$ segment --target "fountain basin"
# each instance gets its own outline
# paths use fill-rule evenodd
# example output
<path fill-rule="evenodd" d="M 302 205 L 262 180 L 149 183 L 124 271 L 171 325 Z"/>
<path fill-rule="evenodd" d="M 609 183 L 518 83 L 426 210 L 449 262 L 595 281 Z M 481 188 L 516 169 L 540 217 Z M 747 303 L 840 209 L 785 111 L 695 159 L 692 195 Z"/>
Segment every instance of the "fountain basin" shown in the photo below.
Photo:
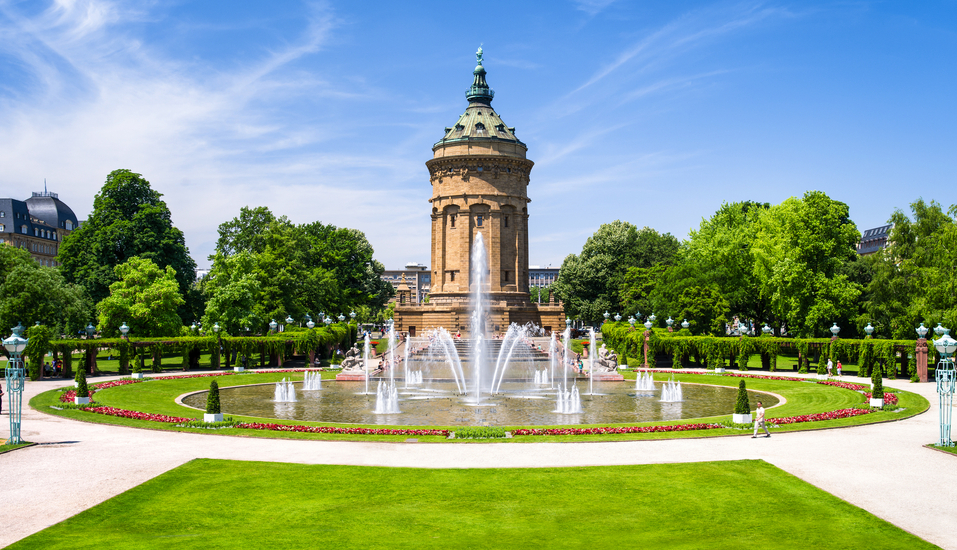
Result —
<path fill-rule="evenodd" d="M 557 389 L 530 387 L 529 381 L 510 379 L 503 380 L 501 393 L 484 397 L 480 403 L 475 403 L 471 395 L 457 393 L 455 382 L 426 379 L 423 384 L 406 388 L 402 378 L 396 377 L 400 414 L 375 414 L 376 394 L 360 395 L 361 388 L 354 383 L 323 381 L 322 390 L 302 392 L 297 388 L 297 402 L 278 403 L 274 401 L 274 385 L 243 386 L 220 389 L 221 410 L 224 414 L 291 420 L 376 425 L 421 426 L 465 426 L 469 425 L 532 426 L 634 423 L 676 420 L 727 415 L 733 411 L 738 388 L 683 383 L 683 402 L 660 403 L 662 382 L 656 382 L 654 392 L 636 392 L 634 384 L 594 381 L 594 395 L 589 395 L 586 383 L 578 383 L 583 412 L 575 414 L 557 414 Z M 199 409 L 205 407 L 206 391 L 184 397 L 183 404 Z M 753 407 L 760 398 L 768 408 L 779 402 L 773 395 L 748 391 Z"/>

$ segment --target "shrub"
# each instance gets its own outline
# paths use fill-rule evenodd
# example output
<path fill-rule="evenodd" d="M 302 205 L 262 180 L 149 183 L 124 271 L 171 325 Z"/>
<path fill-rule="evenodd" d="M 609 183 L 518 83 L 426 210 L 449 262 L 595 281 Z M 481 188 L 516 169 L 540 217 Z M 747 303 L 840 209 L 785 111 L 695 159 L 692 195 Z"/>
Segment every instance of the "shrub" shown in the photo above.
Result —
<path fill-rule="evenodd" d="M 213 379 L 211 382 L 206 404 L 206 414 L 221 414 L 219 388 L 217 382 Z"/>
<path fill-rule="evenodd" d="M 89 397 L 89 391 L 86 379 L 86 375 L 85 368 L 81 368 L 77 370 L 76 381 L 78 385 L 76 391 L 76 397 Z"/>
<path fill-rule="evenodd" d="M 826 354 L 822 353 L 819 360 L 816 372 L 819 375 L 823 375 L 827 374 L 826 365 L 827 357 L 826 359 Z"/>
<path fill-rule="evenodd" d="M 455 430 L 455 439 L 474 439 L 497 438 L 506 438 L 506 433 L 503 427 L 463 427 Z"/>
<path fill-rule="evenodd" d="M 735 414 L 750 414 L 750 407 L 746 387 L 745 380 L 741 379 L 739 383 L 737 398 L 734 411 Z"/>
<path fill-rule="evenodd" d="M 142 373 L 144 366 L 144 358 L 143 353 L 139 353 L 141 354 L 136 355 L 134 359 L 134 365 L 132 369 L 132 373 Z"/>
<path fill-rule="evenodd" d="M 881 369 L 879 365 L 874 365 L 872 371 L 871 380 L 872 378 L 872 398 L 877 399 L 884 399 L 884 392 L 882 382 Z"/>

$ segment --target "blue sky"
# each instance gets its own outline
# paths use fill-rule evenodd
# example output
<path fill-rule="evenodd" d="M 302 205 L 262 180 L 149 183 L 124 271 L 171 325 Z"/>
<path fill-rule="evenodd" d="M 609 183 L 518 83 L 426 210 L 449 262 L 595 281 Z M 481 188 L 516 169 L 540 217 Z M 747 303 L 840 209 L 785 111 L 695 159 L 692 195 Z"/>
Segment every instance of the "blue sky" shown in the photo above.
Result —
<path fill-rule="evenodd" d="M 921 198 L 957 204 L 957 8 L 956 2 L 639 2 L 606 0 L 456 3 L 451 2 L 153 1 L 60 0 L 55 2 L 0 0 L 0 196 L 25 198 L 44 181 L 84 219 L 107 173 L 121 167 L 141 173 L 164 195 L 198 265 L 207 267 L 219 224 L 236 216 L 240 207 L 264 205 L 298 223 L 318 221 L 364 230 L 387 269 L 430 260 L 428 160 L 434 143 L 464 110 L 477 47 L 482 44 L 496 110 L 526 144 L 534 166 L 530 187 L 530 263 L 558 266 L 568 253 L 576 253 L 600 224 L 619 219 L 683 237 L 726 201 L 750 200 L 773 203 L 817 189 L 847 204 L 860 230 L 883 224 L 893 211 Z"/>

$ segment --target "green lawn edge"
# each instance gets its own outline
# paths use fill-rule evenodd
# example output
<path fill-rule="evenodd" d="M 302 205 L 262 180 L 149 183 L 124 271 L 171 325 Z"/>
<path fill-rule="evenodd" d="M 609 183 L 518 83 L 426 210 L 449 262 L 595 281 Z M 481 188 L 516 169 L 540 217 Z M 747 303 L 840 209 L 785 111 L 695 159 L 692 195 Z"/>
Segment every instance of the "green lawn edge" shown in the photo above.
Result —
<path fill-rule="evenodd" d="M 707 548 L 716 550 L 749 548 L 804 549 L 917 549 L 935 546 L 764 461 L 754 460 L 668 464 L 548 468 L 430 469 L 296 464 L 197 459 L 174 469 L 10 546 L 12 550 L 108 548 L 268 548 L 279 550 L 290 548 L 418 548 Z"/>
<path fill-rule="evenodd" d="M 214 430 L 198 428 L 178 428 L 173 424 L 107 416 L 76 410 L 57 410 L 49 407 L 59 405 L 60 391 L 73 388 L 67 385 L 62 388 L 44 392 L 31 399 L 30 406 L 41 412 L 83 421 L 150 429 L 234 436 L 292 439 L 406 441 L 410 435 L 323 434 L 269 431 L 229 428 Z M 185 393 L 208 390 L 211 377 L 148 381 L 99 391 L 94 398 L 99 404 L 135 411 L 181 417 L 200 417 L 202 412 L 174 403 L 175 398 Z M 768 410 L 768 418 L 820 413 L 859 406 L 865 401 L 859 392 L 805 381 L 783 381 L 748 378 L 746 382 L 749 390 L 773 392 L 786 398 L 787 403 Z M 904 419 L 926 411 L 931 404 L 920 395 L 894 388 L 901 410 L 876 412 L 850 418 L 785 425 L 774 428 L 776 433 L 852 426 Z M 625 434 L 518 436 L 506 440 L 496 439 L 491 442 L 602 441 L 712 437 L 745 434 L 745 430 L 729 428 L 644 434 Z M 247 373 L 215 377 L 222 388 L 261 383 L 273 383 L 290 376 L 289 372 Z M 367 428 L 430 429 L 448 429 L 454 431 L 455 427 L 435 426 L 393 426 L 286 421 L 233 415 L 233 420 L 316 426 L 351 426 Z M 673 376 L 678 381 L 736 387 L 741 378 L 715 375 L 656 373 L 655 380 L 664 380 Z M 645 426 L 730 421 L 730 414 L 722 416 L 678 421 L 612 424 L 534 426 L 540 428 L 612 426 Z M 481 444 L 489 440 L 448 440 L 443 436 L 413 435 L 420 442 L 449 442 Z M 636 374 L 626 371 L 627 380 L 633 380 Z M 323 372 L 324 378 L 334 378 L 335 373 Z M 519 426 L 502 426 L 511 431 Z M 731 411 L 734 403 L 728 403 Z"/>

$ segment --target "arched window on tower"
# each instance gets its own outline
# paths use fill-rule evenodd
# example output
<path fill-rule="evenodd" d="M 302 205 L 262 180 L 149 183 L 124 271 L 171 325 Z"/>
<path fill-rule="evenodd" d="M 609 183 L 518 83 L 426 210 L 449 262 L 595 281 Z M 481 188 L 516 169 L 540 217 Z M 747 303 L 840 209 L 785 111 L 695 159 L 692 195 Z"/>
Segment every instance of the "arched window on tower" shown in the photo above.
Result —
<path fill-rule="evenodd" d="M 478 135 L 485 135 L 487 134 L 485 125 L 480 122 L 475 124 L 475 128 L 477 136 Z"/>

